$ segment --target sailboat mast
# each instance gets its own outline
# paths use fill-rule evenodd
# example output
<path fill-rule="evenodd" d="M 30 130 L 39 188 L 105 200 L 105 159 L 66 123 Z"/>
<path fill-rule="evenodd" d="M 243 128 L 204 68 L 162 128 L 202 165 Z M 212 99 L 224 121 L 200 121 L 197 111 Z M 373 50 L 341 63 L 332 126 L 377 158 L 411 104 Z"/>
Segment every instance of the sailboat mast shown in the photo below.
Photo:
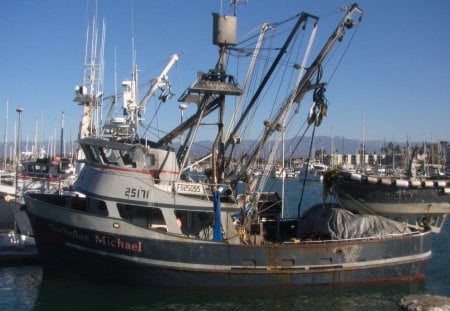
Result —
<path fill-rule="evenodd" d="M 360 161 L 361 161 L 360 165 L 362 170 L 365 171 L 365 135 L 364 130 L 365 126 L 364 122 L 364 112 L 362 115 L 362 136 L 361 140 L 362 140 L 361 144 Z"/>
<path fill-rule="evenodd" d="M 61 122 L 60 144 L 60 151 L 59 170 L 59 184 L 58 188 L 60 192 L 62 188 L 61 189 L 62 170 L 62 163 L 64 147 L 64 111 L 62 111 Z"/>
<path fill-rule="evenodd" d="M 285 200 L 285 179 L 286 175 L 285 166 L 285 128 L 283 123 L 282 136 L 282 165 L 281 176 L 282 180 L 281 199 L 281 217 L 284 218 Z"/>
<path fill-rule="evenodd" d="M 7 161 L 6 162 L 7 156 L 7 144 L 8 126 L 8 117 L 9 103 L 7 99 L 6 104 L 6 114 L 5 119 L 6 117 L 5 125 L 4 142 L 4 146 L 3 163 L 3 167 L 4 171 L 6 169 Z"/>
<path fill-rule="evenodd" d="M 42 127 L 41 131 L 42 129 L 41 135 L 42 133 L 41 140 L 41 144 L 39 149 L 39 153 L 41 153 L 41 148 L 43 151 L 42 156 L 44 157 L 45 144 L 44 127 L 43 111 L 41 111 L 41 121 Z"/>

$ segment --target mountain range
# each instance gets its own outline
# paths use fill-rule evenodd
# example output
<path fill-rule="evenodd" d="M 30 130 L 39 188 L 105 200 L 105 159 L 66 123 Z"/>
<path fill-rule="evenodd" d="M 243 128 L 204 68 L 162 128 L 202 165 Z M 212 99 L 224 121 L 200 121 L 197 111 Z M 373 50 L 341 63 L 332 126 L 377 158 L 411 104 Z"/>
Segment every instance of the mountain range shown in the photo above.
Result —
<path fill-rule="evenodd" d="M 325 153 L 332 153 L 332 152 L 344 154 L 357 154 L 361 149 L 362 142 L 357 139 L 349 139 L 342 137 L 317 136 L 314 140 L 311 153 L 313 154 L 320 150 L 324 150 Z M 302 158 L 308 158 L 311 142 L 311 137 L 305 137 L 302 141 L 297 137 L 285 140 L 285 157 Z M 369 140 L 364 142 L 366 152 L 371 154 L 376 153 L 380 153 L 381 148 L 386 146 L 390 142 L 378 140 Z M 204 140 L 196 143 L 193 147 L 192 152 L 194 159 L 205 155 L 213 142 Z M 235 154 L 242 154 L 245 152 L 249 152 L 255 144 L 257 140 L 246 140 L 235 146 Z M 269 142 L 264 148 L 263 155 L 268 153 L 272 144 Z M 406 142 L 404 143 L 392 142 L 394 146 L 398 145 L 401 147 L 406 146 Z M 423 142 L 411 143 L 412 147 L 416 145 L 421 146 Z M 177 148 L 179 144 L 172 145 Z"/>

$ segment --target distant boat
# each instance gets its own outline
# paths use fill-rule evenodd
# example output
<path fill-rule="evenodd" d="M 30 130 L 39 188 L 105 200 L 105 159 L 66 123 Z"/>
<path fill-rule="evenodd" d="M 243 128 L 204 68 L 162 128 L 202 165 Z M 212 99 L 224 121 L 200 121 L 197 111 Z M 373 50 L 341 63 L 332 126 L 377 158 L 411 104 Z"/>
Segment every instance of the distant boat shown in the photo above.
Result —
<path fill-rule="evenodd" d="M 34 239 L 28 236 L 18 233 L 13 229 L 11 230 L 0 230 L 0 264 L 5 263 L 14 263 L 16 264 L 22 262 L 37 261 L 38 257 L 38 254 Z"/>
<path fill-rule="evenodd" d="M 53 161 L 47 158 L 41 159 L 29 159 L 22 161 L 20 170 L 16 173 L 5 173 L 0 176 L 0 223 L 4 223 L 3 228 L 8 223 L 9 229 L 17 228 L 21 234 L 32 236 L 32 229 L 27 216 L 23 208 L 25 202 L 22 195 L 27 192 L 57 193 L 64 188 L 68 188 L 74 181 L 73 172 L 70 171 L 70 162 L 65 159 L 57 159 L 57 161 Z M 58 161 L 63 161 L 62 166 Z"/>
<path fill-rule="evenodd" d="M 331 171 L 325 176 L 324 187 L 334 195 L 341 206 L 353 212 L 362 214 L 379 215 L 394 218 L 400 220 L 410 218 L 419 226 L 430 226 L 435 230 L 439 231 L 445 223 L 446 215 L 450 213 L 450 180 L 441 178 L 440 179 L 420 178 L 406 178 L 389 176 L 369 175 L 338 171 Z"/>
<path fill-rule="evenodd" d="M 15 178 L 15 173 L 6 173 L 4 172 L 0 174 L 0 229 L 10 229 L 14 227 L 14 215 L 12 206 L 9 202 L 15 198 L 14 184 Z"/>
<path fill-rule="evenodd" d="M 382 217 L 355 215 L 334 205 L 320 204 L 294 219 L 281 219 L 281 198 L 278 193 L 262 191 L 275 163 L 276 150 L 286 118 L 307 92 L 314 88 L 315 102 L 307 119 L 310 125 L 318 126 L 326 109 L 319 69 L 329 51 L 356 23 L 353 15 L 362 15 L 360 8 L 355 4 L 348 6 L 346 13 L 313 62 L 302 72 L 283 102 L 273 109 L 277 113 L 262 124 L 260 140 L 256 143 L 251 153 L 241 156 L 239 164 L 226 157 L 240 140 L 238 133 L 242 123 L 239 119 L 227 139 L 223 136 L 225 97 L 242 95 L 244 91 L 232 76 L 226 73 L 227 48 L 234 43 L 236 16 L 213 15 L 214 41 L 221 49 L 215 69 L 197 75 L 197 79 L 178 100 L 196 103 L 196 112 L 156 142 L 138 136 L 139 113 L 145 108 L 125 93 L 128 127 L 109 128 L 109 136 L 81 138 L 79 142 L 86 157 L 84 166 L 73 186 L 73 192 L 61 195 L 30 193 L 25 194 L 26 210 L 30 218 L 45 276 L 73 272 L 92 278 L 110 279 L 163 286 L 221 286 L 226 285 L 249 286 L 310 284 L 337 284 L 421 279 L 424 275 L 425 264 L 431 257 L 431 230 L 411 230 L 405 225 Z M 201 126 L 208 125 L 206 117 L 217 111 L 217 131 L 208 130 L 212 140 L 210 166 L 205 171 L 206 180 L 200 182 L 187 178 L 189 156 L 195 135 Z M 295 16 L 297 22 L 273 63 L 274 69 L 284 55 L 297 30 L 305 30 L 306 21 L 312 19 L 315 33 L 318 18 L 303 12 Z M 274 136 L 278 140 L 263 166 L 263 172 L 256 178 L 253 174 L 256 163 L 260 163 L 263 148 Z M 255 104 L 273 70 L 268 70 L 251 102 Z M 177 151 L 168 144 L 182 134 L 185 141 Z M 242 120 L 250 119 L 252 105 L 247 105 L 242 114 Z M 129 82 L 131 92 L 135 83 Z"/>
<path fill-rule="evenodd" d="M 299 173 L 294 168 L 290 167 L 288 167 L 276 166 L 274 169 L 274 177 L 277 178 L 289 178 L 296 179 L 299 177 Z"/>
<path fill-rule="evenodd" d="M 324 175 L 328 169 L 327 165 L 321 162 L 317 161 L 314 161 L 310 163 L 305 163 L 301 169 L 301 178 L 305 178 L 306 176 L 306 180 L 311 181 L 322 181 Z"/>
<path fill-rule="evenodd" d="M 309 174 L 320 177 L 321 176 L 328 170 L 328 166 L 326 164 L 319 162 L 314 162 L 310 164 L 308 168 L 309 170 Z"/>

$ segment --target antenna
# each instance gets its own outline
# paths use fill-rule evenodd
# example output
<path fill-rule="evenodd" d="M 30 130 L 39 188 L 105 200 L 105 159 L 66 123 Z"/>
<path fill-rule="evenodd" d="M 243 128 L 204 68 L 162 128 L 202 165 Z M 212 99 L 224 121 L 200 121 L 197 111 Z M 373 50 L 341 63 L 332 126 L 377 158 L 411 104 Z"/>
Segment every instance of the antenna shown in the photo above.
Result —
<path fill-rule="evenodd" d="M 248 0 L 231 0 L 230 5 L 231 6 L 233 7 L 233 15 L 236 16 L 236 11 L 237 5 L 241 4 L 242 3 L 248 4 Z"/>
<path fill-rule="evenodd" d="M 117 113 L 117 107 L 116 103 L 117 97 L 117 48 L 115 45 L 114 56 L 114 114 L 116 117 Z"/>

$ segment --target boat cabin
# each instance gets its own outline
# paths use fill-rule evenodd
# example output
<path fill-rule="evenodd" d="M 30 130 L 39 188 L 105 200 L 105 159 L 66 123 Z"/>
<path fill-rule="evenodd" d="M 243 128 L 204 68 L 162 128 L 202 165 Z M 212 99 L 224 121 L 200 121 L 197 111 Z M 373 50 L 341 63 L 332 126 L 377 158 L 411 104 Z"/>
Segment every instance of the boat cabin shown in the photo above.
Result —
<path fill-rule="evenodd" d="M 153 143 L 146 141 L 143 143 L 129 144 L 97 139 L 86 138 L 79 141 L 86 157 L 86 162 L 96 165 L 107 166 L 112 168 L 127 169 L 138 171 L 148 171 L 152 173 L 156 183 L 167 184 L 174 182 L 178 176 L 179 172 L 179 167 L 176 159 L 176 155 L 173 149 L 169 147 L 161 147 L 157 146 Z"/>

